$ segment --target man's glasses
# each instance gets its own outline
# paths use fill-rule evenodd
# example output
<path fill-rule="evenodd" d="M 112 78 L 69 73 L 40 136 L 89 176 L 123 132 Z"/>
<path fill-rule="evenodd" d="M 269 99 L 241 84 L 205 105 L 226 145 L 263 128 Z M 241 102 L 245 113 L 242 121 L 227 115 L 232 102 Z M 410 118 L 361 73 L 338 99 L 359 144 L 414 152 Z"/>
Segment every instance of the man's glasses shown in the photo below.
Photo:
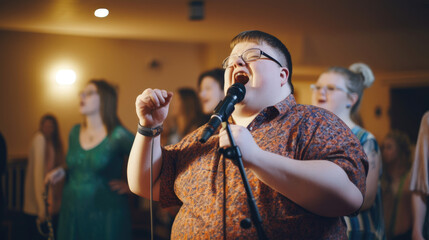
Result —
<path fill-rule="evenodd" d="M 310 87 L 313 91 L 319 91 L 324 90 L 328 93 L 331 93 L 338 90 L 341 91 L 346 92 L 344 93 L 349 93 L 349 91 L 348 90 L 341 87 L 335 85 L 329 84 L 325 86 L 315 85 L 317 84 L 311 84 Z"/>
<path fill-rule="evenodd" d="M 233 62 L 235 62 L 237 58 L 241 58 L 245 63 L 248 63 L 252 61 L 257 61 L 255 60 L 261 59 L 261 56 L 265 56 L 266 58 L 271 60 L 278 64 L 281 68 L 282 66 L 279 61 L 278 61 L 272 57 L 261 50 L 256 48 L 252 48 L 245 51 L 240 55 L 233 55 L 229 56 L 223 61 L 222 66 L 225 69 L 232 66 Z"/>

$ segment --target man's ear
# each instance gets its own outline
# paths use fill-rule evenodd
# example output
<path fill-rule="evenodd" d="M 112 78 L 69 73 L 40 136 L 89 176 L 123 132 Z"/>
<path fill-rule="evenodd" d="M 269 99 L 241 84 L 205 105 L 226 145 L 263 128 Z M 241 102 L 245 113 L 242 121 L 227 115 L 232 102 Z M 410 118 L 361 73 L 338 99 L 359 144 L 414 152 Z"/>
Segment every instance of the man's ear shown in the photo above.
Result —
<path fill-rule="evenodd" d="M 289 70 L 287 68 L 283 67 L 283 69 L 282 67 L 280 72 L 281 82 L 281 87 L 283 87 L 286 83 L 287 85 L 289 74 Z"/>

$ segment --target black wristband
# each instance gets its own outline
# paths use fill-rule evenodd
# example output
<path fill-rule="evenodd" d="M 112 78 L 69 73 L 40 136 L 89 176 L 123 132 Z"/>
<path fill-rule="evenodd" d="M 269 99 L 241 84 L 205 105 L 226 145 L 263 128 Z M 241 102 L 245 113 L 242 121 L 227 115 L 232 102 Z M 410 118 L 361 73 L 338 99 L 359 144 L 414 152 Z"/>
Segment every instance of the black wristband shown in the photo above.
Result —
<path fill-rule="evenodd" d="M 163 126 L 161 125 L 157 127 L 153 128 L 150 128 L 142 126 L 138 122 L 138 133 L 139 133 L 145 136 L 151 137 L 155 137 L 161 134 L 162 130 L 163 130 Z"/>

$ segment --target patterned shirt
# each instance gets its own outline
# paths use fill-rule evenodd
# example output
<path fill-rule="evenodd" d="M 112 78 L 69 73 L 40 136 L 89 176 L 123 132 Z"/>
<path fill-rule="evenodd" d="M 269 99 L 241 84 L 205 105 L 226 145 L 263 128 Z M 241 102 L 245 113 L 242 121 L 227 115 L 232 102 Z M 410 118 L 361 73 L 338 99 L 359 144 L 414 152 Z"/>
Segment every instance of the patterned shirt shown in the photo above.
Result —
<path fill-rule="evenodd" d="M 250 217 L 246 194 L 238 167 L 218 153 L 219 139 L 217 135 L 212 136 L 205 144 L 198 143 L 198 139 L 203 130 L 203 126 L 184 138 L 177 144 L 164 148 L 162 153 L 163 161 L 161 176 L 160 203 L 165 207 L 173 205 L 182 205 L 173 225 L 171 239 L 257 239 L 257 233 L 255 228 L 244 229 L 240 227 L 240 221 Z M 367 159 L 358 140 L 346 125 L 332 113 L 316 107 L 296 104 L 294 97 L 290 95 L 284 100 L 273 106 L 265 108 L 247 127 L 260 148 L 296 160 L 311 160 L 324 159 L 339 165 L 347 174 L 349 178 L 364 195 L 365 189 L 365 176 L 367 169 Z M 264 230 L 269 239 L 346 239 L 346 227 L 341 217 L 328 218 L 316 215 L 301 207 L 260 181 L 250 169 L 245 170 L 261 217 Z"/>

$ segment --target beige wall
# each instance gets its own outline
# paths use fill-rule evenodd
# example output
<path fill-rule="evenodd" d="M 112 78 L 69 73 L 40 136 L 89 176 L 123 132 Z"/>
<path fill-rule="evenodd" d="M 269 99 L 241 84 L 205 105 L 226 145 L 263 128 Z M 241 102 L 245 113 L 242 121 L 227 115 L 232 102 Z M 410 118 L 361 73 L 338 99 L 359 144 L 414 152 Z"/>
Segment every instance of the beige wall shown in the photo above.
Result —
<path fill-rule="evenodd" d="M 146 88 L 164 88 L 170 90 L 183 86 L 195 87 L 197 77 L 204 68 L 204 64 L 201 57 L 204 47 L 200 44 L 143 41 L 135 40 L 108 39 L 0 31 L 0 129 L 7 141 L 9 157 L 25 156 L 32 136 L 38 127 L 39 118 L 46 112 L 54 113 L 58 118 L 64 143 L 67 144 L 68 133 L 73 125 L 80 122 L 81 118 L 78 111 L 78 93 L 90 78 L 104 78 L 119 86 L 119 115 L 126 127 L 135 132 L 137 121 L 135 114 L 134 102 L 137 95 Z M 54 79 L 55 70 L 62 67 L 68 67 L 74 69 L 77 74 L 77 82 L 72 86 L 59 86 Z M 157 69 L 151 69 L 148 64 L 154 59 L 160 62 L 161 66 Z"/>
<path fill-rule="evenodd" d="M 220 66 L 221 61 L 229 54 L 229 42 L 193 43 L 167 42 L 97 38 L 4 31 L 0 31 L 0 130 L 6 138 L 10 158 L 26 155 L 30 139 L 37 128 L 40 117 L 47 112 L 55 114 L 59 119 L 62 137 L 66 146 L 69 129 L 81 120 L 78 111 L 78 93 L 89 78 L 104 78 L 119 86 L 119 114 L 125 126 L 134 132 L 137 120 L 134 110 L 135 97 L 145 88 L 165 88 L 171 91 L 182 86 L 196 87 L 196 80 L 200 72 L 207 69 Z M 366 128 L 375 134 L 377 138 L 382 139 L 391 126 L 387 114 L 389 107 L 389 90 L 391 86 L 407 86 L 411 84 L 415 86 L 429 85 L 429 49 L 426 45 L 429 33 L 402 33 L 386 33 L 351 35 L 295 35 L 283 40 L 291 51 L 294 63 L 293 79 L 299 103 L 310 104 L 311 93 L 309 87 L 326 68 L 333 65 L 347 66 L 356 61 L 366 62 L 373 68 L 376 78 L 374 85 L 366 91 L 361 110 L 362 115 Z M 71 87 L 60 87 L 55 82 L 53 74 L 61 67 L 73 68 L 77 74 L 77 82 Z M 154 60 L 160 61 L 161 66 L 155 69 L 149 67 L 149 63 Z M 380 107 L 383 114 L 377 118 L 374 113 L 376 107 Z"/>

